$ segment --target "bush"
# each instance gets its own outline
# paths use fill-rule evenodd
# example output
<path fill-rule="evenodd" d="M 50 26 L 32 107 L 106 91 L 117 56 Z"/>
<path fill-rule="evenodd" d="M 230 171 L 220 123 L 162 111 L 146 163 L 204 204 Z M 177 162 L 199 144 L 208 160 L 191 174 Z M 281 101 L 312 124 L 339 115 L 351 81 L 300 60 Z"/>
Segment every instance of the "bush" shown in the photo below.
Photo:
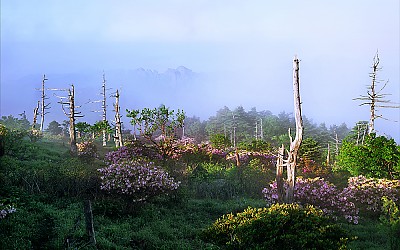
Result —
<path fill-rule="evenodd" d="M 350 222 L 358 225 L 359 214 L 366 216 L 373 217 L 378 215 L 382 204 L 381 197 L 386 196 L 395 201 L 399 201 L 399 193 L 400 181 L 392 181 L 384 179 L 379 179 L 367 178 L 363 176 L 349 178 L 347 187 L 342 190 L 340 190 L 334 185 L 321 178 L 307 179 L 297 178 L 294 196 L 296 202 L 303 204 L 310 204 L 318 207 L 324 211 L 324 213 L 337 216 L 344 216 Z M 269 188 L 264 188 L 262 192 L 268 204 L 272 204 L 278 202 L 277 187 L 276 182 L 272 182 Z"/>
<path fill-rule="evenodd" d="M 154 163 L 141 159 L 125 161 L 109 165 L 108 167 L 98 169 L 102 176 L 101 177 L 102 180 L 101 189 L 111 192 L 114 192 L 132 197 L 134 201 L 140 201 L 145 200 L 149 197 L 155 196 L 169 191 L 176 190 L 179 186 L 180 182 L 176 182 L 168 173 L 161 168 L 154 165 Z"/>
<path fill-rule="evenodd" d="M 363 145 L 356 145 L 352 142 L 344 141 L 340 150 L 337 166 L 333 170 L 347 170 L 353 176 L 363 175 L 367 177 L 393 179 L 397 179 L 400 175 L 400 148 L 393 139 L 389 139 L 383 136 L 376 136 L 375 134 L 371 134 L 366 137 Z"/>
<path fill-rule="evenodd" d="M 214 224 L 202 232 L 203 239 L 223 248 L 230 249 L 337 249 L 345 247 L 347 243 L 347 234 L 339 225 L 334 223 L 328 218 L 324 216 L 322 211 L 310 206 L 303 207 L 296 204 L 275 204 L 268 208 L 260 208 L 258 209 L 250 207 L 235 215 L 229 214 L 223 216 L 213 223 Z"/>
<path fill-rule="evenodd" d="M 81 159 L 88 160 L 88 161 L 92 160 L 98 156 L 97 152 L 97 148 L 94 142 L 92 141 L 83 141 L 85 142 L 77 143 L 78 155 Z"/>
<path fill-rule="evenodd" d="M 380 218 L 383 224 L 384 225 L 389 229 L 388 232 L 389 237 L 390 249 L 399 249 L 400 247 L 400 237 L 399 239 L 400 231 L 400 211 L 396 203 L 392 200 L 385 196 L 383 197 L 382 198 L 382 214 Z"/>

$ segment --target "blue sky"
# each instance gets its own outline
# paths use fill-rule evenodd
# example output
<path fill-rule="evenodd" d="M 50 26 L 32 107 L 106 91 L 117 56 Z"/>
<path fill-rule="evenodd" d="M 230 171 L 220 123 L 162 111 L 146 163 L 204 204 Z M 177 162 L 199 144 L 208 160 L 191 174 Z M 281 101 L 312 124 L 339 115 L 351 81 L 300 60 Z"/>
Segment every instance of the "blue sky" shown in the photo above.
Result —
<path fill-rule="evenodd" d="M 351 127 L 359 120 L 369 120 L 368 107 L 359 107 L 357 102 L 352 99 L 365 94 L 374 54 L 379 51 L 382 69 L 378 76 L 381 80 L 389 80 L 385 93 L 393 94 L 388 98 L 399 103 L 400 95 L 400 77 L 399 70 L 400 46 L 399 37 L 400 9 L 398 0 L 320 1 L 316 0 L 294 1 L 214 1 L 210 0 L 188 1 L 179 0 L 149 1 L 125 0 L 115 1 L 99 0 L 73 1 L 43 0 L 39 1 L 19 0 L 1 1 L 1 115 L 16 114 L 24 110 L 31 110 L 35 104 L 21 101 L 28 98 L 23 95 L 40 96 L 33 89 L 39 86 L 42 75 L 73 74 L 119 70 L 128 70 L 142 67 L 162 72 L 169 68 L 175 68 L 181 65 L 201 73 L 219 75 L 219 82 L 205 83 L 195 100 L 204 104 L 198 105 L 188 104 L 183 107 L 191 115 L 198 115 L 205 119 L 225 104 L 232 109 L 242 104 L 245 109 L 270 110 L 276 114 L 282 111 L 292 112 L 292 59 L 296 53 L 301 60 L 300 70 L 303 113 L 317 123 L 338 124 L 345 122 Z M 376 126 L 379 133 L 391 135 L 400 142 L 400 124 L 392 121 L 378 120 Z M 400 120 L 400 110 L 382 110 L 382 114 L 390 120 Z M 34 80 L 38 85 L 27 84 L 26 79 Z M 19 90 L 21 97 L 16 97 Z"/>

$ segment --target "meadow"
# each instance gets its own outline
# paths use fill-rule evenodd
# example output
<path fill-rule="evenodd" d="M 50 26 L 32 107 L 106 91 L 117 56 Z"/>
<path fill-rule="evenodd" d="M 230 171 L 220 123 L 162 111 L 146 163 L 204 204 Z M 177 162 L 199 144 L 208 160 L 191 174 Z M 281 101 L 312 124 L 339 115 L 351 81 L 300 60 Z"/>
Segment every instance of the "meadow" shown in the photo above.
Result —
<path fill-rule="evenodd" d="M 275 159 L 270 150 L 240 150 L 238 167 L 231 149 L 221 149 L 209 144 L 196 144 L 192 141 L 179 141 L 168 159 L 156 157 L 153 149 L 144 143 L 133 141 L 118 149 L 112 146 L 102 147 L 99 139 L 89 142 L 93 146 L 84 148 L 78 156 L 71 155 L 67 141 L 63 137 L 46 134 L 38 140 L 31 140 L 28 136 L 14 130 L 13 137 L 5 136 L 5 153 L 1 156 L 0 189 L 0 199 L 2 214 L 0 225 L 0 249 L 242 249 L 246 238 L 254 235 L 241 236 L 242 231 L 236 229 L 257 217 L 257 212 L 241 221 L 237 220 L 247 208 L 267 208 L 272 206 L 273 182 L 275 178 Z M 321 221 L 323 228 L 334 228 L 338 230 L 324 235 L 326 243 L 334 238 L 333 232 L 343 232 L 341 242 L 328 249 L 399 249 L 399 215 L 398 210 L 399 184 L 392 180 L 364 179 L 363 185 L 368 185 L 365 192 L 375 192 L 370 198 L 379 197 L 363 202 L 359 197 L 366 194 L 344 192 L 351 173 L 333 170 L 327 166 L 308 166 L 298 169 L 300 187 L 310 194 L 301 196 L 299 191 L 297 198 L 304 205 L 311 204 L 326 211 L 330 210 L 330 218 L 315 212 L 318 217 L 292 217 L 289 221 L 268 219 L 254 230 L 254 234 L 262 232 L 263 237 L 271 237 L 277 245 L 289 235 L 284 233 L 268 233 L 268 223 L 284 224 L 287 231 L 292 227 L 299 229 L 286 240 L 305 237 L 302 233 Z M 141 158 L 159 159 L 157 163 L 178 186 L 169 189 L 166 184 L 158 190 L 149 182 L 133 191 L 121 191 L 121 185 L 110 189 L 105 186 L 105 172 L 99 171 L 118 163 L 120 159 L 131 159 L 131 165 Z M 357 205 L 356 222 L 335 209 L 335 204 L 325 208 L 323 202 L 331 202 L 339 193 L 348 197 Z M 84 201 L 90 201 L 95 235 L 91 239 L 88 235 Z M 381 189 L 371 189 L 371 185 L 378 182 L 386 190 L 390 189 L 396 192 L 386 193 Z M 235 235 L 239 240 L 218 241 L 228 234 Z M 385 202 L 381 200 L 382 196 L 393 197 Z M 336 190 L 322 189 L 324 184 Z M 308 249 L 325 249 L 314 245 Z M 223 221 L 223 216 L 230 215 L 230 219 Z M 315 195 L 316 190 L 326 193 Z M 218 225 L 222 220 L 225 227 Z M 260 249 L 269 249 L 266 245 Z M 290 245 L 282 248 L 291 249 Z"/>

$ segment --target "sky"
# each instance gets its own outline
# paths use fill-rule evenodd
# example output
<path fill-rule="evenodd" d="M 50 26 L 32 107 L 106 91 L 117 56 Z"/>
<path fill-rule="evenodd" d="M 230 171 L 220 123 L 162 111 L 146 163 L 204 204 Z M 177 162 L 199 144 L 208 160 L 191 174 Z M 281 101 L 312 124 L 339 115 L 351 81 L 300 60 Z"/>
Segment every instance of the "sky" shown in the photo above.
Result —
<path fill-rule="evenodd" d="M 293 1 L 288 0 L 278 1 L 252 0 L 248 1 L 202 0 L 193 1 L 175 0 L 121 0 L 117 1 L 105 0 L 68 1 L 50 0 L 33 1 L 27 0 L 1 0 L 1 50 L 0 115 L 16 115 L 25 110 L 29 119 L 40 94 L 35 88 L 39 88 L 43 74 L 49 77 L 48 84 L 54 87 L 65 87 L 73 81 L 86 91 L 80 98 L 94 99 L 93 94 L 98 90 L 94 86 L 101 83 L 102 72 L 116 72 L 133 70 L 141 68 L 164 72 L 169 68 L 184 66 L 200 74 L 212 76 L 210 81 L 193 86 L 194 91 L 181 99 L 186 102 L 163 103 L 172 107 L 179 103 L 189 116 L 194 115 L 206 119 L 225 105 L 232 109 L 240 105 L 246 109 L 269 110 L 276 114 L 284 111 L 293 113 L 292 62 L 295 55 L 300 59 L 300 86 L 303 114 L 317 123 L 336 124 L 345 123 L 352 128 L 357 121 L 370 119 L 368 106 L 359 106 L 360 102 L 353 99 L 366 94 L 374 55 L 378 51 L 382 68 L 377 77 L 384 82 L 389 81 L 383 92 L 389 94 L 387 99 L 400 103 L 400 8 L 398 0 L 346 0 L 326 1 L 315 0 Z M 400 113 L 400 109 L 379 109 L 379 113 L 389 120 L 376 120 L 376 132 L 393 137 L 399 143 L 400 137 Z M 141 103 L 134 103 L 137 96 L 145 97 L 152 93 L 128 93 L 122 103 L 131 109 L 141 107 Z M 107 77 L 108 82 L 112 88 L 142 84 L 126 78 L 116 84 L 111 77 Z M 52 110 L 47 121 L 55 119 L 59 111 Z M 95 83 L 79 76 L 84 74 L 100 81 Z"/>

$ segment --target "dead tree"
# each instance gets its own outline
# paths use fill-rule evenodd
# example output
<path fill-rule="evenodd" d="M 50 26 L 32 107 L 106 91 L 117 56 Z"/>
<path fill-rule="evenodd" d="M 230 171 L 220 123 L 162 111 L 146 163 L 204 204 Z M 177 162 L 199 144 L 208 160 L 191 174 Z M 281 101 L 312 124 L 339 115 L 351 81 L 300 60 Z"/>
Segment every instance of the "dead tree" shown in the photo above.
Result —
<path fill-rule="evenodd" d="M 87 103 L 101 103 L 101 110 L 95 110 L 91 112 L 101 112 L 102 114 L 102 120 L 105 125 L 107 122 L 107 116 L 106 91 L 106 80 L 105 75 L 103 72 L 103 77 L 101 93 L 102 99 L 100 100 L 90 101 Z M 102 131 L 102 145 L 103 147 L 107 146 L 107 132 L 104 128 Z M 93 140 L 95 136 L 93 133 Z"/>
<path fill-rule="evenodd" d="M 365 101 L 359 105 L 361 106 L 366 105 L 370 105 L 370 119 L 368 125 L 368 134 L 375 133 L 375 119 L 380 118 L 384 118 L 380 115 L 377 114 L 377 108 L 400 108 L 397 104 L 393 105 L 387 105 L 390 104 L 395 104 L 388 100 L 384 99 L 390 94 L 381 93 L 387 85 L 388 81 L 386 81 L 382 88 L 378 90 L 378 83 L 383 81 L 377 79 L 377 72 L 383 69 L 379 67 L 380 60 L 377 52 L 373 59 L 372 72 L 369 77 L 372 79 L 371 85 L 367 87 L 367 95 L 362 95 L 357 98 L 352 99 L 355 100 L 360 100 Z"/>
<path fill-rule="evenodd" d="M 295 138 L 293 141 L 290 134 L 290 130 L 289 128 L 290 145 L 290 149 L 288 153 L 287 166 L 287 176 L 288 188 L 286 192 L 286 203 L 293 203 L 294 197 L 295 177 L 296 179 L 295 172 L 297 164 L 297 159 L 298 151 L 300 147 L 302 141 L 303 135 L 303 124 L 301 110 L 300 92 L 299 83 L 299 60 L 296 56 L 293 63 L 294 65 L 293 75 L 294 107 L 295 114 L 296 130 Z"/>
<path fill-rule="evenodd" d="M 37 108 L 36 106 L 34 110 L 33 119 L 32 130 L 35 129 L 36 129 L 37 121 L 37 117 L 39 112 L 40 102 L 39 100 L 37 103 Z"/>
<path fill-rule="evenodd" d="M 285 161 L 282 152 L 284 151 L 283 146 L 280 150 L 278 157 L 277 168 L 277 185 L 279 182 L 278 196 L 278 200 L 283 200 L 283 176 L 282 174 L 284 165 L 287 167 L 287 178 L 286 180 L 287 184 L 286 195 L 284 201 L 287 203 L 293 203 L 294 199 L 294 193 L 295 183 L 296 177 L 295 172 L 297 164 L 297 159 L 298 151 L 300 147 L 302 141 L 303 135 L 303 124 L 301 112 L 300 92 L 299 87 L 299 59 L 295 56 L 293 63 L 294 68 L 293 71 L 293 76 L 294 106 L 296 126 L 296 133 L 294 141 L 291 135 L 290 129 L 289 127 L 290 148 L 287 152 L 287 158 Z"/>
<path fill-rule="evenodd" d="M 103 72 L 103 76 L 102 93 L 103 97 L 102 104 L 103 115 L 102 116 L 103 122 L 105 122 L 107 121 L 106 112 L 107 105 L 106 104 L 106 82 L 105 75 Z M 107 145 L 107 141 L 106 130 L 104 130 L 102 131 L 103 135 L 103 147 Z"/>
<path fill-rule="evenodd" d="M 49 108 L 50 102 L 49 104 L 45 104 L 45 100 L 50 99 L 46 96 L 45 92 L 46 88 L 45 87 L 45 81 L 47 81 L 48 80 L 45 75 L 43 75 L 42 84 L 42 86 L 40 90 L 41 92 L 41 109 L 40 114 L 41 116 L 40 131 L 43 132 L 44 126 L 45 113 L 46 114 L 47 114 L 46 110 L 50 108 L 50 106 Z"/>
<path fill-rule="evenodd" d="M 75 124 L 76 118 L 82 117 L 81 112 L 77 112 L 76 110 L 77 106 L 75 106 L 75 94 L 74 85 L 71 85 L 71 88 L 67 90 L 68 92 L 68 101 L 62 101 L 66 98 L 64 97 L 58 97 L 62 100 L 59 102 L 61 104 L 65 115 L 69 118 L 69 125 L 70 145 L 70 150 L 71 154 L 76 155 L 77 153 L 76 135 L 76 131 Z M 65 112 L 65 106 L 67 106 L 69 110 L 69 112 Z"/>
<path fill-rule="evenodd" d="M 276 177 L 277 185 L 278 199 L 278 203 L 283 203 L 284 201 L 284 182 L 283 178 L 284 166 L 285 166 L 284 161 L 284 153 L 285 153 L 284 149 L 284 145 L 282 143 L 282 145 L 279 149 L 277 158 L 276 167 Z"/>
<path fill-rule="evenodd" d="M 123 146 L 122 129 L 121 117 L 120 113 L 119 98 L 120 96 L 118 90 L 117 90 L 115 95 L 116 101 L 114 105 L 115 111 L 115 124 L 116 128 L 115 135 L 115 141 L 116 147 L 121 147 Z"/>

